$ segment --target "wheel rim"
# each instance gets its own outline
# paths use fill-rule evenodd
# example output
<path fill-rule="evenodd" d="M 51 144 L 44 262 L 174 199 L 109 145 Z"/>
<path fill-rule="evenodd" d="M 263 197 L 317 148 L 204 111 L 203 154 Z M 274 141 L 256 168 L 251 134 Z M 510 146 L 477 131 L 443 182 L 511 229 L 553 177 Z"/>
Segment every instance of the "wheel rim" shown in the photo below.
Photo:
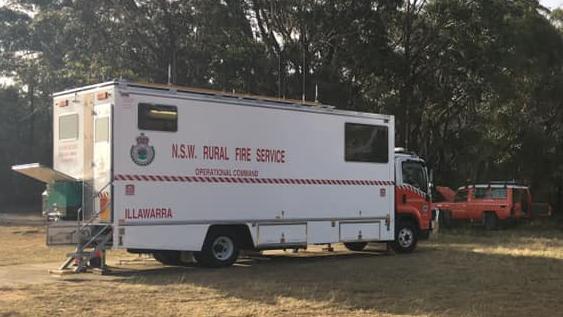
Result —
<path fill-rule="evenodd" d="M 407 228 L 403 228 L 399 231 L 398 236 L 398 241 L 400 246 L 404 248 L 407 248 L 411 246 L 414 240 L 414 235 L 411 229 Z"/>
<path fill-rule="evenodd" d="M 212 250 L 213 256 L 217 259 L 221 261 L 224 261 L 228 259 L 233 255 L 234 251 L 234 244 L 232 240 L 228 237 L 223 236 L 216 238 L 212 246 Z"/>

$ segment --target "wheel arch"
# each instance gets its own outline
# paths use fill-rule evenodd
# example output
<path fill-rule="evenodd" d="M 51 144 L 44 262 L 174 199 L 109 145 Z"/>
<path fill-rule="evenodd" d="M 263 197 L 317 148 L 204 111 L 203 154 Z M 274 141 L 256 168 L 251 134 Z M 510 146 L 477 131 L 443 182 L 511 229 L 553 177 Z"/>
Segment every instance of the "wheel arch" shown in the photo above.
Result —
<path fill-rule="evenodd" d="M 485 218 L 487 214 L 494 214 L 497 218 L 498 219 L 499 219 L 499 215 L 498 215 L 497 211 L 488 209 L 484 209 L 486 210 L 481 211 L 481 219 L 484 220 L 484 218 Z"/>
<path fill-rule="evenodd" d="M 254 249 L 254 244 L 248 225 L 240 223 L 242 224 L 218 224 L 210 225 L 206 235 L 206 239 L 212 234 L 218 233 L 222 233 L 231 234 L 237 245 L 241 249 Z"/>
<path fill-rule="evenodd" d="M 420 221 L 415 214 L 411 213 L 406 213 L 402 212 L 404 213 L 397 213 L 396 222 L 397 225 L 400 222 L 409 222 L 413 224 L 417 230 L 418 231 L 420 231 Z"/>

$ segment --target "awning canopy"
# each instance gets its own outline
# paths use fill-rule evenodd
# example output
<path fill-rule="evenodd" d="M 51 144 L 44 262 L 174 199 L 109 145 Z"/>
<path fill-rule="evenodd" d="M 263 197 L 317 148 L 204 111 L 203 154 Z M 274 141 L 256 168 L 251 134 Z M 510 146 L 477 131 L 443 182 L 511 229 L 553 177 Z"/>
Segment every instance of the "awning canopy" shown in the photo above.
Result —
<path fill-rule="evenodd" d="M 12 170 L 45 183 L 53 183 L 57 181 L 79 181 L 75 178 L 46 166 L 44 166 L 39 163 L 32 163 L 30 164 L 16 165 L 12 166 Z"/>

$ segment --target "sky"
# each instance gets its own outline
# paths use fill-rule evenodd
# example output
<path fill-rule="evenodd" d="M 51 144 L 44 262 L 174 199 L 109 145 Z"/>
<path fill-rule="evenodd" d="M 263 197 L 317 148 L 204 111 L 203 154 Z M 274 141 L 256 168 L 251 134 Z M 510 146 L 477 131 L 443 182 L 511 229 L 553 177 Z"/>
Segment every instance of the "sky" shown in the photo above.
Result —
<path fill-rule="evenodd" d="M 563 7 L 563 0 L 540 0 L 540 2 L 542 5 L 551 9 L 554 9 L 559 7 Z"/>

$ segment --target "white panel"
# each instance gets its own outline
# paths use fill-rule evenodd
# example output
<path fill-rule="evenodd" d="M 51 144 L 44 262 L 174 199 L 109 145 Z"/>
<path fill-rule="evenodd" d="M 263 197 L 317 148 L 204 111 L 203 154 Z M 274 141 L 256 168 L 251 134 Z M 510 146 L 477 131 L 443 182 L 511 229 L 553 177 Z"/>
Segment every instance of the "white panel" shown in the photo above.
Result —
<path fill-rule="evenodd" d="M 118 88 L 115 94 L 113 143 L 114 177 L 120 176 L 114 183 L 114 222 L 137 226 L 183 223 L 243 223 L 270 222 L 282 219 L 299 222 L 320 222 L 311 226 L 315 230 L 310 235 L 310 243 L 325 243 L 339 240 L 338 228 L 324 230 L 322 222 L 363 219 L 384 218 L 389 214 L 394 223 L 394 192 L 392 184 L 370 183 L 365 181 L 393 181 L 394 119 L 389 116 L 349 116 L 234 104 L 237 100 L 224 100 L 218 97 L 191 96 L 179 93 L 175 95 L 127 87 L 127 93 L 120 93 Z M 344 127 L 346 122 L 389 126 L 389 164 L 348 162 L 344 161 Z M 139 130 L 137 126 L 137 105 L 141 102 L 178 106 L 178 132 Z M 227 177 L 237 181 L 193 181 L 193 177 L 212 177 L 197 173 L 207 169 L 217 169 L 228 173 Z M 284 150 L 284 162 L 264 162 L 256 159 L 258 149 Z M 220 159 L 204 159 L 203 146 L 217 146 L 227 153 Z M 134 160 L 135 148 L 147 148 L 149 159 Z M 237 158 L 237 149 L 250 149 L 250 160 Z M 142 217 L 143 210 L 166 210 L 167 212 Z M 267 239 L 279 243 L 279 232 L 271 231 L 272 236 Z M 307 240 L 306 229 L 299 229 L 301 243 Z M 251 171 L 256 174 L 249 176 L 234 175 L 241 171 Z M 380 195 L 384 187 L 386 195 Z"/>
<path fill-rule="evenodd" d="M 207 233 L 208 225 L 152 225 L 150 226 L 132 226 L 122 227 L 116 230 L 117 243 L 113 243 L 116 247 L 128 248 L 174 250 L 193 251 L 200 251 Z M 119 244 L 121 238 L 122 245 Z M 124 233 L 120 239 L 121 233 Z"/>
<path fill-rule="evenodd" d="M 380 222 L 375 222 L 373 223 L 340 223 L 340 237 L 341 241 L 352 241 L 363 240 L 367 241 L 380 239 Z"/>
<path fill-rule="evenodd" d="M 309 222 L 307 229 L 307 241 L 309 244 L 332 243 L 339 241 L 339 227 L 338 222 L 334 222 L 334 227 L 332 221 L 324 221 L 320 222 Z"/>
<path fill-rule="evenodd" d="M 306 234 L 307 228 L 306 224 L 295 224 L 291 225 L 258 225 L 258 245 L 286 244 L 302 244 L 306 243 Z"/>

